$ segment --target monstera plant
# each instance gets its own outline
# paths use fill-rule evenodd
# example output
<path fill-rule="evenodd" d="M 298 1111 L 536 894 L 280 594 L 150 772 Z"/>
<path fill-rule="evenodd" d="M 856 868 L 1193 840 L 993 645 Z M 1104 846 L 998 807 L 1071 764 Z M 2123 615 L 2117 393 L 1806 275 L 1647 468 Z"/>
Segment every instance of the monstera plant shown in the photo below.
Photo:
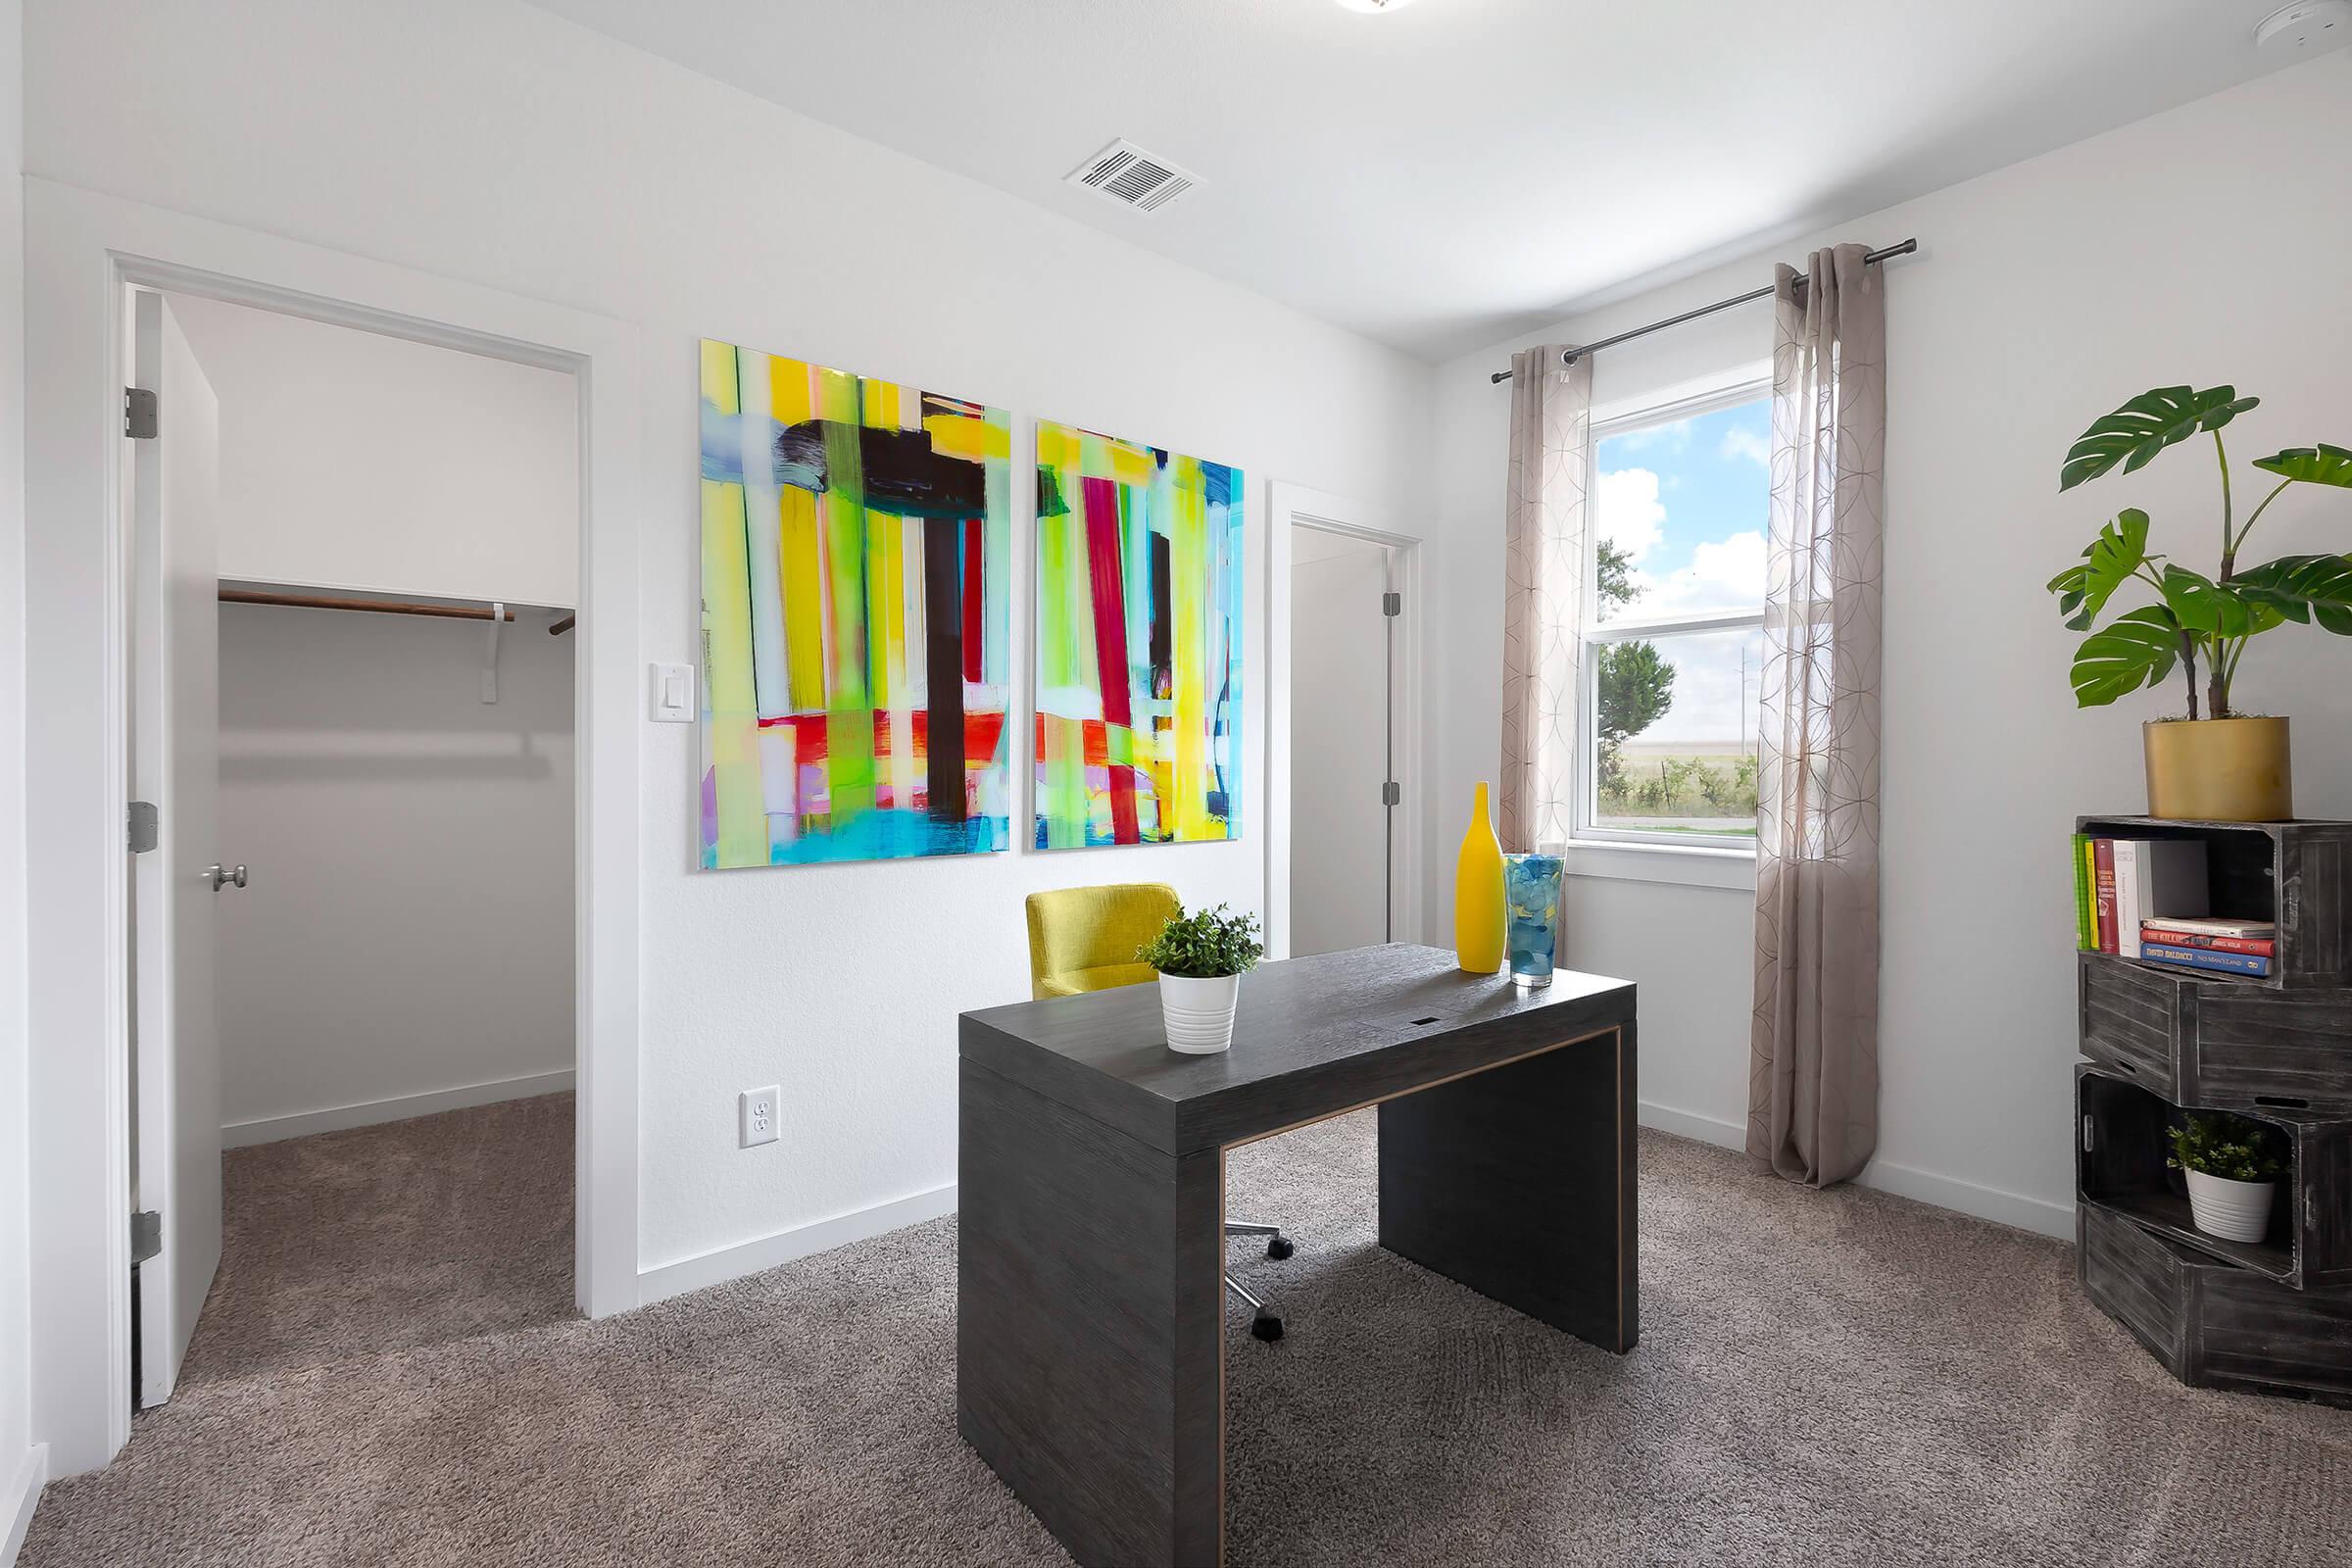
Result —
<path fill-rule="evenodd" d="M 2326 444 L 2282 450 L 2252 465 L 2277 480 L 2240 522 L 2233 503 L 2230 466 L 2221 430 L 2259 403 L 2227 385 L 2199 390 L 2179 386 L 2145 392 L 2093 423 L 2068 452 L 2061 473 L 2061 492 L 2120 468 L 2135 472 L 2165 449 L 2203 432 L 2212 436 L 2220 479 L 2217 570 L 2204 574 L 2149 549 L 2150 518 L 2141 509 L 2125 509 L 2106 524 L 2074 564 L 2048 582 L 2069 627 L 2090 633 L 2076 650 L 2070 678 L 2080 707 L 2103 706 L 2182 672 L 2189 727 L 2159 721 L 2146 729 L 2152 814 L 2258 818 L 2288 815 L 2285 720 L 2243 718 L 2232 704 L 2240 662 L 2253 639 L 2291 621 L 2352 636 L 2352 556 L 2293 555 L 2243 567 L 2239 557 L 2262 514 L 2292 484 L 2352 489 L 2352 450 Z M 2099 619 L 2126 588 L 2145 588 L 2153 602 Z"/>

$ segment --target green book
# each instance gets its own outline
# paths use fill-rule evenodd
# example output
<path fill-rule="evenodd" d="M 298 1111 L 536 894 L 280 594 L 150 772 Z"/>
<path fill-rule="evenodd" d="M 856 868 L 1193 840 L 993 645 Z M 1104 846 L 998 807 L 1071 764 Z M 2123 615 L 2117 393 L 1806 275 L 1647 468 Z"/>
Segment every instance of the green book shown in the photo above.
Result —
<path fill-rule="evenodd" d="M 2077 833 L 2072 837 L 2078 944 L 2079 951 L 2094 951 L 2098 947 L 2095 900 L 2095 855 L 2091 836 Z"/>

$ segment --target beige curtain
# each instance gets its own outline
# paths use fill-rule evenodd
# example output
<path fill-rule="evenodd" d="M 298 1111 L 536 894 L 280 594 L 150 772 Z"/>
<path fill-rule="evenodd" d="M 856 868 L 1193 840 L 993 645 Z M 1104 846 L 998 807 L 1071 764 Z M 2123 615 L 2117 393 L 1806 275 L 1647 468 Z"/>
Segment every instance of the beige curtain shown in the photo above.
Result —
<path fill-rule="evenodd" d="M 1747 1151 L 1753 1163 L 1790 1180 L 1823 1187 L 1858 1173 L 1875 1150 L 1878 1086 L 1880 704 L 1885 329 L 1881 270 L 1865 266 L 1860 245 L 1814 253 L 1805 277 L 1784 265 L 1777 270 L 1769 559 L 1760 737 L 1755 998 Z"/>
<path fill-rule="evenodd" d="M 1592 373 L 1590 356 L 1564 366 L 1562 345 L 1549 345 L 1520 352 L 1513 360 L 1509 466 L 1506 491 L 1503 717 L 1497 828 L 1503 849 L 1523 853 L 1569 838 L 1574 752 L 1578 723 L 1585 532 L 1588 524 L 1585 464 Z"/>

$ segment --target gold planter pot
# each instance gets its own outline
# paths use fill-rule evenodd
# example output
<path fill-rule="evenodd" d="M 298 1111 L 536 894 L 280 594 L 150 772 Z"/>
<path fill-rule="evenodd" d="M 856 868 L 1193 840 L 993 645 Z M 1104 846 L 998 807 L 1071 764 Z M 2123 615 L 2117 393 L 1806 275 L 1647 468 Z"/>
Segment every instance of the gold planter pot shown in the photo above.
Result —
<path fill-rule="evenodd" d="M 2142 725 L 2150 816 L 2162 818 L 2224 821 L 2278 821 L 2293 817 L 2288 719 L 2282 717 L 2236 717 L 2221 719 L 2152 721 Z"/>

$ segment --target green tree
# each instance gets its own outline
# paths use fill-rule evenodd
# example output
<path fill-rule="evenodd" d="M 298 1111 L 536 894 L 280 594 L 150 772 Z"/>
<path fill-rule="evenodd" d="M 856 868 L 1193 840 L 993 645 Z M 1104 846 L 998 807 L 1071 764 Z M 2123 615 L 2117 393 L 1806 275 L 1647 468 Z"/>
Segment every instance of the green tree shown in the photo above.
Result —
<path fill-rule="evenodd" d="M 1598 790 L 1605 795 L 1620 794 L 1625 786 L 1620 753 L 1623 741 L 1645 730 L 1670 710 L 1676 669 L 1646 641 L 1602 644 L 1597 654 L 1595 733 L 1597 741 Z M 1631 557 L 1617 545 L 1603 540 L 1596 548 L 1595 586 L 1597 599 L 1605 606 L 1623 607 L 1638 598 L 1642 590 L 1633 581 Z"/>

